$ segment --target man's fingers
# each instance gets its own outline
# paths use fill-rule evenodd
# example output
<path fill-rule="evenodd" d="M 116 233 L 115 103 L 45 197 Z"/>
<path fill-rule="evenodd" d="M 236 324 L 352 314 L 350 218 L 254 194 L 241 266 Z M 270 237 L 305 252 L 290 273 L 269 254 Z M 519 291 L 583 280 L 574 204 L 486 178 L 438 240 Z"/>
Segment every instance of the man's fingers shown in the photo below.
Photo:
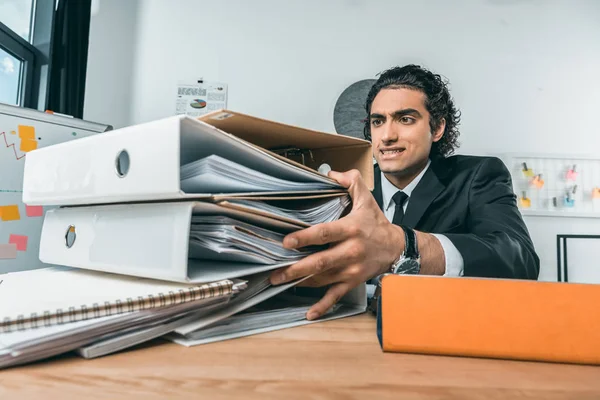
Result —
<path fill-rule="evenodd" d="M 356 234 L 359 228 L 351 214 L 348 215 L 336 221 L 316 225 L 290 234 L 285 237 L 283 243 L 284 247 L 289 248 L 300 248 L 312 245 L 320 245 L 342 241 Z M 352 208 L 353 211 L 363 208 L 370 208 L 380 211 L 377 204 L 370 191 L 365 184 L 360 174 L 357 170 L 353 170 L 343 173 L 330 171 L 329 176 L 339 181 L 342 185 L 347 187 L 353 203 Z"/>
<path fill-rule="evenodd" d="M 341 241 L 349 237 L 352 232 L 348 225 L 348 220 L 344 219 L 341 219 L 333 222 L 318 224 L 310 227 L 290 234 L 285 237 L 283 243 L 284 247 L 289 248 L 300 248 L 313 245 L 321 245 Z"/>
<path fill-rule="evenodd" d="M 349 284 L 345 282 L 341 282 L 333 285 L 328 290 L 321 300 L 312 306 L 307 313 L 306 318 L 309 320 L 313 320 L 318 318 L 324 314 L 332 307 L 338 302 L 339 302 L 344 295 L 349 292 L 351 288 Z"/>
<path fill-rule="evenodd" d="M 313 288 L 321 287 L 336 283 L 343 281 L 341 278 L 342 274 L 341 273 L 343 268 L 339 267 L 338 268 L 330 270 L 322 274 L 314 275 L 303 281 L 298 284 L 298 286 L 307 287 L 315 287 Z"/>
<path fill-rule="evenodd" d="M 328 176 L 336 181 L 345 188 L 349 188 L 350 187 L 352 183 L 357 177 L 355 173 L 350 171 L 346 172 L 338 172 L 331 170 L 333 171 L 329 171 Z M 360 176 L 360 173 L 357 174 Z"/>
<path fill-rule="evenodd" d="M 284 269 L 280 269 L 273 272 L 270 279 L 273 285 L 277 285 L 310 275 L 321 274 L 329 270 L 355 262 L 355 251 L 351 250 L 349 245 L 342 246 L 335 246 L 317 253 L 312 254 L 302 259 L 296 263 Z"/>
<path fill-rule="evenodd" d="M 371 192 L 364 182 L 360 173 L 357 169 L 342 173 L 333 171 L 329 171 L 329 177 L 336 180 L 341 185 L 348 189 L 348 191 L 352 199 L 353 209 L 361 208 L 364 202 L 370 200 L 374 201 Z"/>

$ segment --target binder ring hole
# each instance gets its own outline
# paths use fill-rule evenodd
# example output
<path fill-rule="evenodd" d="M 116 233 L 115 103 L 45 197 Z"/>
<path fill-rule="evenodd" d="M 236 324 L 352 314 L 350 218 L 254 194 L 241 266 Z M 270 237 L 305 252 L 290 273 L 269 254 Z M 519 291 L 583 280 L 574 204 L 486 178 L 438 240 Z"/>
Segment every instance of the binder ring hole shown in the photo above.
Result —
<path fill-rule="evenodd" d="M 71 248 L 74 244 L 76 239 L 76 230 L 74 225 L 70 225 L 67 230 L 66 234 L 65 235 L 65 244 L 67 248 Z"/>
<path fill-rule="evenodd" d="M 116 160 L 115 161 L 116 172 L 118 176 L 122 178 L 126 176 L 129 170 L 130 164 L 130 158 L 128 152 L 125 150 L 121 150 L 117 156 Z"/>

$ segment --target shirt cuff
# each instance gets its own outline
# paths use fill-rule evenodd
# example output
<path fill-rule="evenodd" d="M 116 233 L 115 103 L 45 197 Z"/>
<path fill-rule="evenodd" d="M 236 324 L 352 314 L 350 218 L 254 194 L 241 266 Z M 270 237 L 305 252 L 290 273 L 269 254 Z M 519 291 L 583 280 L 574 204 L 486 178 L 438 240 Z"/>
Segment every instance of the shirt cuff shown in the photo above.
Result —
<path fill-rule="evenodd" d="M 443 249 L 445 257 L 445 272 L 443 276 L 455 276 L 453 277 L 463 276 L 464 272 L 464 262 L 463 258 L 461 254 L 451 241 L 445 236 L 440 234 L 431 234 L 437 238 L 441 245 Z"/>

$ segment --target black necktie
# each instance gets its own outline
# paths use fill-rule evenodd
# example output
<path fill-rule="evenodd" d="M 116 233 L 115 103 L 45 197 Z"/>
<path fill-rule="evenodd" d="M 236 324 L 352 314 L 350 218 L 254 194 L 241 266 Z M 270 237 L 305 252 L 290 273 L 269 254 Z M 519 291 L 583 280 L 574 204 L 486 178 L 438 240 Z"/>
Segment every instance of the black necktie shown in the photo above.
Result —
<path fill-rule="evenodd" d="M 404 212 L 403 207 L 405 201 L 408 197 L 408 195 L 401 191 L 397 191 L 392 198 L 395 204 L 395 210 L 392 223 L 396 225 L 400 225 L 404 216 Z"/>

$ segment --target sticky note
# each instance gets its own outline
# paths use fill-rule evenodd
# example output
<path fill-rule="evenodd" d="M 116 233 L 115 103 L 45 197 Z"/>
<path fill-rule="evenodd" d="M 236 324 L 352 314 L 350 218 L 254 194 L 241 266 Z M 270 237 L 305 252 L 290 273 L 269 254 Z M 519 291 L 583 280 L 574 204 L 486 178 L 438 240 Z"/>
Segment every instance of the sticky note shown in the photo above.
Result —
<path fill-rule="evenodd" d="M 566 179 L 569 180 L 575 181 L 577 179 L 578 173 L 578 172 L 571 170 L 570 170 L 567 172 Z"/>
<path fill-rule="evenodd" d="M 531 204 L 531 200 L 528 198 L 520 198 L 520 204 L 522 208 L 530 208 Z"/>
<path fill-rule="evenodd" d="M 14 244 L 0 244 L 0 259 L 16 259 L 17 257 L 17 246 Z"/>
<path fill-rule="evenodd" d="M 19 137 L 22 139 L 28 139 L 30 140 L 35 139 L 35 129 L 33 126 L 19 125 L 18 128 L 19 133 Z"/>
<path fill-rule="evenodd" d="M 533 177 L 534 175 L 534 173 L 532 169 L 526 169 L 528 170 L 523 170 L 523 175 L 524 173 L 525 177 Z"/>
<path fill-rule="evenodd" d="M 28 152 L 37 149 L 37 140 L 35 139 L 21 139 L 20 151 L 24 152 Z"/>
<path fill-rule="evenodd" d="M 32 206 L 26 205 L 26 215 L 29 217 L 42 217 L 43 215 L 43 206 Z"/>
<path fill-rule="evenodd" d="M 27 251 L 28 236 L 11 234 L 9 237 L 9 244 L 13 244 L 16 245 L 16 249 L 19 251 Z"/>
<path fill-rule="evenodd" d="M 567 197 L 565 197 L 565 206 L 568 207 L 573 207 L 575 203 L 575 201 L 574 199 L 570 199 Z"/>
<path fill-rule="evenodd" d="M 600 199 L 600 188 L 594 188 L 592 191 L 592 198 L 595 199 Z"/>
<path fill-rule="evenodd" d="M 7 221 L 20 220 L 20 215 L 19 210 L 17 205 L 8 205 L 6 206 L 0 206 L 0 217 L 2 221 Z"/>
<path fill-rule="evenodd" d="M 538 189 L 541 189 L 544 185 L 544 181 L 541 177 L 540 175 L 537 175 L 532 179 L 531 184 Z"/>

